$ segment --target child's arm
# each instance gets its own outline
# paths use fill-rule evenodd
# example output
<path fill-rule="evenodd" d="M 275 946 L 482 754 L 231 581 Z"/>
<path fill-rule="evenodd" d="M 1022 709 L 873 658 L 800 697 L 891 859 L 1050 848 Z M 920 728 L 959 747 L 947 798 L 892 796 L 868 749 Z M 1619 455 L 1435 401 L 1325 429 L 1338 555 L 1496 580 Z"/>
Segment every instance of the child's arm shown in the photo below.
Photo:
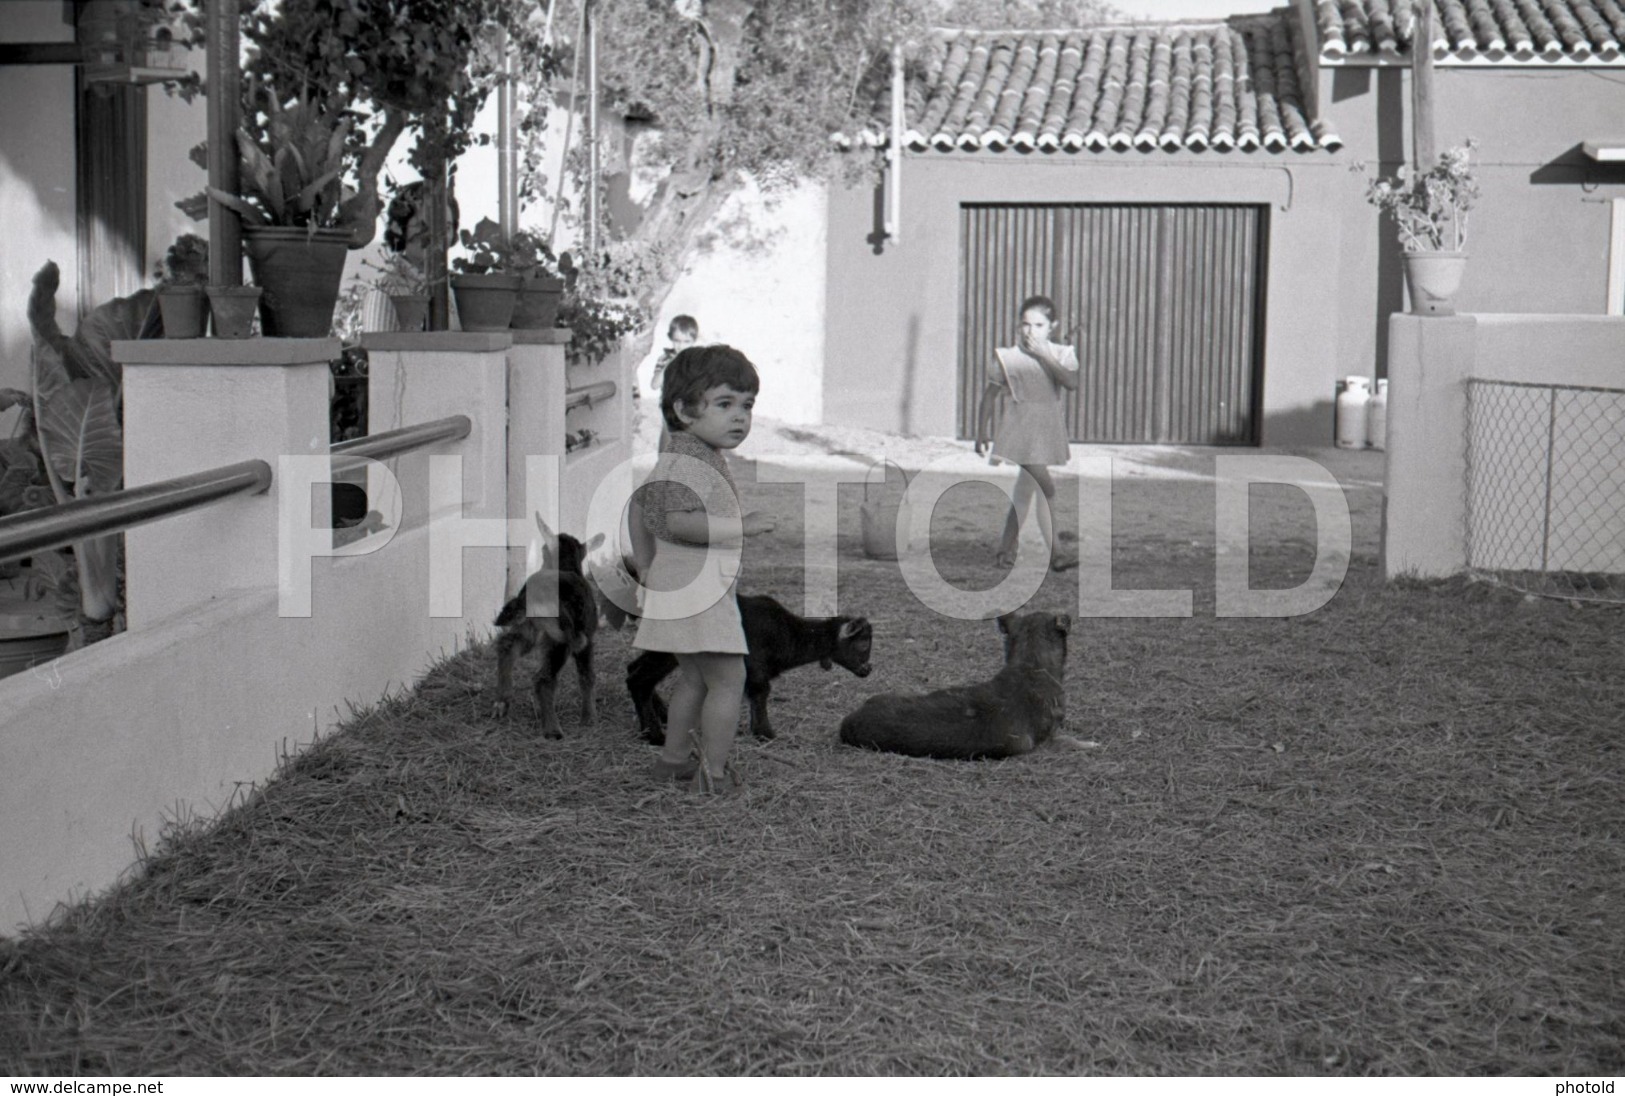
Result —
<path fill-rule="evenodd" d="M 755 510 L 742 518 L 711 515 L 702 510 L 671 510 L 667 515 L 667 528 L 686 542 L 697 544 L 706 543 L 722 546 L 738 546 L 745 537 L 771 533 L 776 527 L 776 519 L 773 515 Z"/>
<path fill-rule="evenodd" d="M 989 440 L 992 419 L 995 411 L 997 398 L 1004 392 L 1004 386 L 995 382 L 990 382 L 985 388 L 981 399 L 977 417 L 976 440 L 973 451 L 977 455 L 982 455 Z"/>
<path fill-rule="evenodd" d="M 1067 354 L 1062 356 L 1072 359 L 1070 364 L 1064 362 L 1053 351 L 1050 344 L 1033 340 L 1023 334 L 1020 345 L 1022 350 L 1037 361 L 1054 383 L 1068 390 L 1076 390 L 1079 384 L 1078 371 L 1075 355 Z"/>
<path fill-rule="evenodd" d="M 643 502 L 635 492 L 629 504 L 628 521 L 634 564 L 640 577 L 646 577 L 655 552 L 655 538 L 645 524 Z"/>

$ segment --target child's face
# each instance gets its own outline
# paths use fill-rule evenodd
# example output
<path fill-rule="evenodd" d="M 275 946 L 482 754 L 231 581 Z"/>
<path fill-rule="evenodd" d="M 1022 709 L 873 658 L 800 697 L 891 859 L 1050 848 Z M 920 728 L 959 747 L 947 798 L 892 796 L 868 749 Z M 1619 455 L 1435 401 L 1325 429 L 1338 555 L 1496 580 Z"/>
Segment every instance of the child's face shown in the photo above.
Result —
<path fill-rule="evenodd" d="M 675 408 L 687 431 L 717 449 L 733 449 L 742 443 L 750 432 L 756 395 L 752 393 L 741 392 L 724 383 L 706 390 L 698 409 L 690 409 L 685 400 L 676 401 Z"/>
<path fill-rule="evenodd" d="M 680 352 L 694 345 L 697 340 L 697 334 L 684 330 L 674 330 L 669 333 L 669 341 L 674 351 Z"/>
<path fill-rule="evenodd" d="M 1043 309 L 1037 308 L 1030 308 L 1021 315 L 1021 331 L 1024 338 L 1035 343 L 1048 341 L 1054 324 Z"/>

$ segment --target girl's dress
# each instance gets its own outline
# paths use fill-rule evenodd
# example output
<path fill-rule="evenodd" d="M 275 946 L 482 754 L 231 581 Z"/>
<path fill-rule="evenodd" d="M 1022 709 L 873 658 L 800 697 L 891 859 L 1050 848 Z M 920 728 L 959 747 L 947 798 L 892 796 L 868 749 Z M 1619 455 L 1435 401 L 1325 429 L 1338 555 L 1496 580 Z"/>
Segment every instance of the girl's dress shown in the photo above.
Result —
<path fill-rule="evenodd" d="M 643 582 L 645 590 L 634 648 L 675 653 L 747 653 L 748 649 L 735 596 L 739 558 L 738 549 L 727 550 L 675 540 L 666 519 L 669 512 L 700 510 L 702 496 L 711 517 L 740 517 L 736 488 L 721 453 L 689 433 L 668 434 L 652 474 L 639 490 L 646 526 L 656 539 L 655 555 Z M 680 457 L 693 458 L 716 472 L 720 478 L 705 475 Z"/>
<path fill-rule="evenodd" d="M 1065 422 L 1063 398 L 1064 389 L 1045 374 L 1049 396 L 1022 400 L 1014 399 L 1005 380 L 997 379 L 993 382 L 1005 390 L 1004 413 L 995 434 L 990 459 L 995 463 L 1001 460 L 1018 465 L 1065 465 L 1070 460 L 1069 437 Z M 1071 344 L 1052 344 L 1048 347 L 1063 368 L 1076 372 L 1079 366 Z M 1002 378 L 1003 370 L 996 365 L 992 377 Z"/>

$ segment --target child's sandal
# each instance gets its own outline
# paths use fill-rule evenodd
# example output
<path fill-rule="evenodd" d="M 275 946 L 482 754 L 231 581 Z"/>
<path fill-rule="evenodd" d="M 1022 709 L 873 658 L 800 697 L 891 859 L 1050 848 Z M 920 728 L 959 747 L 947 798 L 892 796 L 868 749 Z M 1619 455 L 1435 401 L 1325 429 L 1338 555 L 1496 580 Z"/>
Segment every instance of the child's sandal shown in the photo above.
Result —
<path fill-rule="evenodd" d="M 734 793 L 743 783 L 742 776 L 731 760 L 725 763 L 722 774 L 712 773 L 706 765 L 700 764 L 693 776 L 689 790 L 709 795 L 725 795 Z"/>

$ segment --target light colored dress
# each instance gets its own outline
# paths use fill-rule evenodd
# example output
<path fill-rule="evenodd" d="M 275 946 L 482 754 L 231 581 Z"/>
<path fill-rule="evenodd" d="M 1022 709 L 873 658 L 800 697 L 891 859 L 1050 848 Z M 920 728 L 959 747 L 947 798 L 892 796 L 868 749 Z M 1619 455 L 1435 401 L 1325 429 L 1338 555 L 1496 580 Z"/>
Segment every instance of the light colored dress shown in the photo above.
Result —
<path fill-rule="evenodd" d="M 668 514 L 677 511 L 696 511 L 704 507 L 711 516 L 738 518 L 741 513 L 736 489 L 723 456 L 715 449 L 685 431 L 668 435 L 649 479 L 638 489 L 646 526 L 656 539 L 655 554 L 645 577 L 641 619 L 633 645 L 636 649 L 677 653 L 747 653 L 748 649 L 735 596 L 738 574 L 739 553 L 678 540 L 669 527 Z M 706 476 L 680 457 L 692 458 L 717 473 L 718 477 Z"/>
<path fill-rule="evenodd" d="M 1069 437 L 1065 421 L 1064 388 L 1045 376 L 1047 382 L 1036 397 L 1016 399 L 1003 379 L 1002 367 L 996 367 L 992 375 L 995 385 L 1005 390 L 1004 412 L 994 437 L 990 460 L 994 462 L 1003 461 L 1019 465 L 1065 465 L 1070 460 Z M 1061 366 L 1075 373 L 1079 365 L 1072 345 L 1052 343 L 1048 347 Z M 1047 387 L 1047 397 L 1041 391 Z"/>

